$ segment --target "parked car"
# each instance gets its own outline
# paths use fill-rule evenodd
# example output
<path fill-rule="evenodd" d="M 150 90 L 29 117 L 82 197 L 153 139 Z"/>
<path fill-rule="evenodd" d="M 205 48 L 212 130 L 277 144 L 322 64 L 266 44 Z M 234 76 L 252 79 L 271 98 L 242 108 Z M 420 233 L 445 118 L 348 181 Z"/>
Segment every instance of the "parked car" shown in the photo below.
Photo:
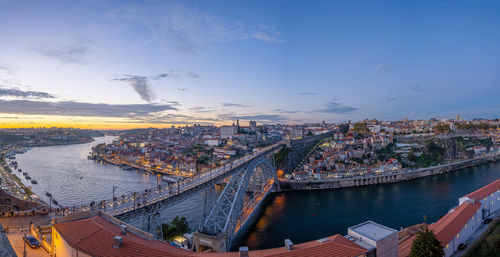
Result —
<path fill-rule="evenodd" d="M 467 246 L 466 244 L 462 243 L 460 245 L 459 243 L 458 249 L 461 250 L 465 250 Z"/>
<path fill-rule="evenodd" d="M 30 235 L 26 235 L 28 236 L 24 237 L 24 241 L 32 248 L 35 249 L 41 247 L 41 243 L 34 237 Z"/>
<path fill-rule="evenodd" d="M 483 221 L 484 224 L 488 224 L 492 222 L 492 219 L 490 218 L 488 218 Z"/>

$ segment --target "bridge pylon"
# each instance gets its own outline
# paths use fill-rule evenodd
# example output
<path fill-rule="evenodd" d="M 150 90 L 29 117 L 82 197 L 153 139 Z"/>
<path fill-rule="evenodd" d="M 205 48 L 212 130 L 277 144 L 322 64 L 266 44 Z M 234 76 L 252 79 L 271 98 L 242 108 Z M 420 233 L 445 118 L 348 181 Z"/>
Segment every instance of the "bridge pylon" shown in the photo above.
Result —
<path fill-rule="evenodd" d="M 161 239 L 163 242 L 163 234 L 162 230 L 161 213 L 157 210 L 153 210 L 149 211 L 145 211 L 145 212 L 142 219 L 142 225 L 143 229 L 149 233 L 153 234 L 155 237 L 155 239 Z"/>

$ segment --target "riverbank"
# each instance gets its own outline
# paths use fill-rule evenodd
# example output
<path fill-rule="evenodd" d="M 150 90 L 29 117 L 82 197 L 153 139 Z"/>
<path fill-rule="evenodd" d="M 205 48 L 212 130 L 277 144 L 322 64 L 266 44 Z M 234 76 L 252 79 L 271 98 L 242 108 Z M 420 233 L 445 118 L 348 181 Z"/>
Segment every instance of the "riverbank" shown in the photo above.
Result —
<path fill-rule="evenodd" d="M 279 179 L 281 191 L 297 191 L 334 189 L 341 188 L 362 186 L 392 183 L 397 183 L 403 181 L 411 180 L 423 177 L 432 176 L 475 166 L 490 162 L 497 162 L 500 158 L 500 154 L 459 161 L 447 164 L 430 167 L 407 171 L 391 172 L 378 175 L 353 177 L 354 178 L 349 178 L 326 180 L 308 180 L 298 181 L 282 179 Z"/>

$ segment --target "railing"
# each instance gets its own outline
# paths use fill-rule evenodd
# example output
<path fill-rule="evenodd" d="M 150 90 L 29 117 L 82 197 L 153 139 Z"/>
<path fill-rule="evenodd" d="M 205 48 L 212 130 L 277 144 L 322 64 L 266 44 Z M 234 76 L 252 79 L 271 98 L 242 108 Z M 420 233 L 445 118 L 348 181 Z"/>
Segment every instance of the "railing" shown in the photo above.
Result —
<path fill-rule="evenodd" d="M 143 192 L 130 192 L 132 195 L 125 197 L 119 197 L 115 202 L 114 199 L 109 201 L 103 200 L 101 203 L 87 206 L 85 205 L 76 207 L 74 206 L 63 212 L 66 214 L 74 212 L 79 212 L 99 209 L 115 216 L 123 214 L 167 199 L 174 196 L 178 195 L 204 184 L 241 166 L 247 163 L 256 157 L 283 144 L 283 142 L 279 142 L 259 150 L 235 160 L 231 163 L 213 169 L 198 175 L 190 179 L 183 180 L 165 187 L 156 187 L 144 190 Z"/>

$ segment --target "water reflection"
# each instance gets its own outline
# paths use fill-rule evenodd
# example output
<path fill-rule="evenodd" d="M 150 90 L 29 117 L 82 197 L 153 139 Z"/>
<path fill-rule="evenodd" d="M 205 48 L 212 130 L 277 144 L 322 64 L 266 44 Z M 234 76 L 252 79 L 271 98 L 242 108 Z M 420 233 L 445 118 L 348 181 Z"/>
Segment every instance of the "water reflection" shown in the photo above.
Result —
<path fill-rule="evenodd" d="M 396 229 L 423 222 L 424 215 L 428 217 L 428 221 L 433 222 L 440 218 L 451 208 L 458 204 L 458 198 L 479 188 L 491 182 L 500 177 L 500 162 L 497 162 L 440 175 L 392 184 L 335 190 L 292 192 L 282 193 L 274 197 L 272 205 L 276 204 L 276 198 L 285 203 L 279 208 L 267 208 L 262 217 L 257 221 L 255 227 L 245 230 L 248 239 L 234 242 L 238 245 L 248 246 L 252 249 L 258 249 L 283 246 L 283 240 L 289 238 L 295 243 L 299 243 L 316 239 L 335 234 L 345 234 L 348 227 L 368 220 L 372 220 Z"/>

